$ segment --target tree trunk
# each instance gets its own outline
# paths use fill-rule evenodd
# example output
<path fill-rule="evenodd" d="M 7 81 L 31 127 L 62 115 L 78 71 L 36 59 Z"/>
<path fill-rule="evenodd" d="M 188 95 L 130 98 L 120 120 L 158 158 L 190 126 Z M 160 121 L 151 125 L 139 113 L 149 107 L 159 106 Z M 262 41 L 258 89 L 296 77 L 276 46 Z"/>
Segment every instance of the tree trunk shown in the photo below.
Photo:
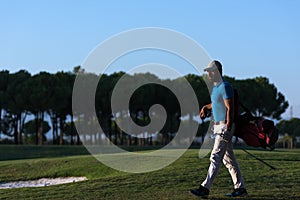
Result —
<path fill-rule="evenodd" d="M 62 145 L 63 145 L 63 136 L 64 129 L 63 125 L 64 127 L 63 121 L 60 117 L 60 135 L 59 144 Z"/>
<path fill-rule="evenodd" d="M 110 116 L 109 115 L 108 124 L 108 132 L 109 142 L 112 142 L 112 121 Z"/>
<path fill-rule="evenodd" d="M 42 135 L 43 130 L 42 126 L 39 126 L 38 131 L 38 145 L 42 145 L 43 143 L 43 135 L 42 137 L 43 133 Z"/>
<path fill-rule="evenodd" d="M 113 121 L 114 127 L 114 136 L 115 134 L 114 140 L 114 144 L 117 145 L 118 145 L 118 130 L 117 125 L 115 121 Z"/>
<path fill-rule="evenodd" d="M 74 142 L 73 135 L 71 135 L 71 142 L 70 140 L 71 145 L 74 145 Z"/>
<path fill-rule="evenodd" d="M 14 121 L 14 123 L 13 127 L 14 125 L 14 144 L 17 144 L 15 145 L 19 144 L 18 135 L 19 135 L 18 132 L 18 123 L 16 118 L 12 120 Z"/>
<path fill-rule="evenodd" d="M 74 145 L 74 141 L 73 137 L 75 134 L 73 131 L 75 130 L 74 123 L 73 115 L 71 113 L 71 145 Z"/>
<path fill-rule="evenodd" d="M 55 119 L 56 117 L 55 122 L 56 123 L 55 127 L 56 131 L 55 129 L 55 144 L 58 144 L 59 132 L 59 118 L 56 113 Z"/>
<path fill-rule="evenodd" d="M 2 108 L 0 108 L 0 126 L 2 123 Z M 1 141 L 2 130 L 1 128 L 0 131 L 0 139 Z"/>
<path fill-rule="evenodd" d="M 18 124 L 19 122 L 18 129 L 18 140 L 19 144 L 23 144 L 23 137 L 22 135 L 25 122 L 27 114 L 26 113 L 25 111 L 24 115 L 23 117 L 21 112 L 18 116 L 18 122 L 19 120 Z"/>
<path fill-rule="evenodd" d="M 44 116 L 44 112 L 41 112 L 40 114 L 41 116 L 39 121 L 38 134 L 38 145 L 42 145 L 43 143 L 43 128 Z"/>
<path fill-rule="evenodd" d="M 52 123 L 52 144 L 54 145 L 56 142 L 56 133 L 55 135 L 56 128 L 56 124 L 53 120 Z"/>
<path fill-rule="evenodd" d="M 141 142 L 143 143 L 140 145 L 145 146 L 145 136 L 146 138 L 145 134 L 147 133 L 143 132 L 142 134 L 142 138 L 143 137 Z"/>
<path fill-rule="evenodd" d="M 120 144 L 121 145 L 125 144 L 124 143 L 124 141 L 123 132 L 121 128 L 119 128 Z"/>
<path fill-rule="evenodd" d="M 127 134 L 127 145 L 130 146 L 132 145 L 132 136 L 129 134 Z"/>
<path fill-rule="evenodd" d="M 80 137 L 78 133 L 77 135 L 77 143 L 75 144 L 80 145 L 81 144 L 80 139 Z"/>
<path fill-rule="evenodd" d="M 80 135 L 79 136 L 80 132 L 77 131 L 77 143 L 75 144 L 80 145 L 81 144 Z M 77 123 L 80 124 L 80 118 L 78 115 L 78 118 L 77 121 L 78 119 Z M 81 134 L 82 134 L 82 133 L 81 132 Z"/>

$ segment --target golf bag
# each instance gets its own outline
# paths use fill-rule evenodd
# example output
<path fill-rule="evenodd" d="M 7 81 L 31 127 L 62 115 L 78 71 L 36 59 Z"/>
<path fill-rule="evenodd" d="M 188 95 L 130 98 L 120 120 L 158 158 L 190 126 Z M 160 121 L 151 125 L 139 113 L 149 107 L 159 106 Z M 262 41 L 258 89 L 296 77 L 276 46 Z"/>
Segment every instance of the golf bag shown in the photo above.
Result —
<path fill-rule="evenodd" d="M 262 117 L 254 117 L 251 113 L 246 107 L 242 105 L 239 99 L 237 90 L 234 90 L 235 113 L 235 118 L 234 120 L 236 125 L 236 129 L 234 135 L 244 140 L 245 143 L 250 146 L 257 147 L 269 148 L 273 150 L 278 139 L 278 130 L 272 120 L 269 120 Z M 239 115 L 239 105 L 241 105 L 245 111 L 245 113 Z"/>
<path fill-rule="evenodd" d="M 253 116 L 246 113 L 244 114 L 240 115 L 238 120 L 236 123 L 236 130 L 234 135 L 244 140 L 245 143 L 250 146 L 257 147 L 270 148 L 272 151 L 275 147 L 275 143 L 277 142 L 278 138 L 278 131 L 274 124 L 274 122 L 270 120 L 260 117 L 253 117 Z"/>

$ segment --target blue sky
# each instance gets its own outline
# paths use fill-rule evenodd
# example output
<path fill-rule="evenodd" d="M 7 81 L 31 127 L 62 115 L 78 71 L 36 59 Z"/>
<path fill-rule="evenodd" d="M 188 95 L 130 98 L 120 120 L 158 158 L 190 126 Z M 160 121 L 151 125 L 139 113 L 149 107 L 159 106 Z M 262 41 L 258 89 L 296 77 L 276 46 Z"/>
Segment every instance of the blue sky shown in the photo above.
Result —
<path fill-rule="evenodd" d="M 74 66 L 80 65 L 92 50 L 100 43 L 111 36 L 130 29 L 146 27 L 161 27 L 175 30 L 189 36 L 202 45 L 212 58 L 220 60 L 223 64 L 225 74 L 239 79 L 266 76 L 286 97 L 293 109 L 294 117 L 300 117 L 300 96 L 297 83 L 300 67 L 297 59 L 300 51 L 300 15 L 299 11 L 300 1 L 295 0 L 261 1 L 256 0 L 246 1 L 176 1 L 172 0 L 166 1 L 122 1 L 110 0 L 94 1 L 66 0 L 62 1 L 54 0 L 19 1 L 15 0 L 0 0 L 0 68 L 14 72 L 24 68 L 33 74 L 43 71 L 53 72 L 62 71 L 71 71 Z M 115 71 L 120 70 L 123 66 L 116 66 Z M 289 110 L 284 116 L 289 118 Z M 186 73 L 194 73 L 187 69 Z"/>

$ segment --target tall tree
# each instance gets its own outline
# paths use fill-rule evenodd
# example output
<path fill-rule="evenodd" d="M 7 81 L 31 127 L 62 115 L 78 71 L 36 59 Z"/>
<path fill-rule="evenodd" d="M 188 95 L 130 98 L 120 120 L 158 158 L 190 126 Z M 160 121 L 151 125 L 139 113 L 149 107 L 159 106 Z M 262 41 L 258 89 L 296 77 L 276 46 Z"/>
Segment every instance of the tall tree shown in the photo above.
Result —
<path fill-rule="evenodd" d="M 206 85 L 210 82 L 205 82 L 204 79 L 205 77 L 192 74 L 189 74 L 185 76 L 185 77 L 191 85 L 195 92 L 197 97 L 198 102 L 200 107 L 199 110 L 195 111 L 195 114 L 193 114 L 198 116 L 199 112 L 202 107 L 210 102 L 210 96 L 209 91 L 212 89 L 208 88 L 212 86 L 208 85 Z M 207 123 L 204 122 L 204 120 L 203 118 L 200 127 L 199 126 L 197 136 L 201 135 L 202 141 L 203 143 L 206 132 L 207 134 L 208 127 Z"/>
<path fill-rule="evenodd" d="M 5 127 L 3 115 L 7 106 L 7 90 L 9 78 L 9 71 L 5 70 L 1 71 L 0 72 L 0 138 L 1 140 L 1 136 L 5 131 Z"/>
<path fill-rule="evenodd" d="M 20 70 L 20 71 L 10 75 L 9 78 L 7 87 L 6 100 L 7 106 L 6 110 L 11 119 L 10 121 L 14 131 L 14 143 L 17 144 L 21 144 L 22 142 L 22 135 L 24 123 L 27 115 L 27 108 L 26 110 L 27 103 L 28 91 L 24 86 L 31 77 L 30 73 L 24 70 Z"/>
<path fill-rule="evenodd" d="M 51 117 L 53 133 L 53 142 L 63 144 L 64 132 L 75 137 L 74 120 L 83 123 L 94 125 L 98 121 L 88 112 L 84 111 L 72 112 L 72 93 L 75 77 L 78 73 L 83 74 L 86 79 L 86 87 L 90 87 L 89 84 L 94 84 L 96 79 L 100 76 L 93 74 L 84 72 L 80 67 L 75 67 L 73 72 L 59 72 L 52 74 L 46 72 L 42 72 L 33 76 L 24 70 L 11 74 L 7 71 L 0 71 L 0 115 L 1 129 L 0 136 L 4 133 L 10 136 L 12 133 L 15 144 L 22 143 L 22 136 L 24 124 L 28 111 L 35 116 L 36 130 L 36 144 L 42 144 L 43 140 L 43 127 L 44 115 L 47 113 Z M 167 112 L 167 119 L 166 123 L 161 131 L 167 143 L 171 138 L 170 133 L 176 132 L 180 123 L 181 116 L 189 116 L 190 124 L 194 124 L 194 117 L 198 115 L 199 110 L 194 109 L 185 113 L 181 113 L 180 106 L 172 90 L 158 84 L 146 84 L 136 90 L 130 100 L 129 110 L 122 108 L 116 110 L 112 114 L 111 103 L 111 96 L 115 86 L 119 79 L 124 76 L 125 72 L 120 72 L 109 75 L 103 74 L 100 79 L 95 97 L 96 101 L 95 106 L 98 120 L 105 134 L 116 143 L 124 143 L 126 134 L 129 145 L 133 142 L 130 135 L 121 131 L 114 121 L 114 117 L 122 115 L 125 120 L 130 117 L 137 123 L 143 126 L 150 123 L 149 108 L 154 104 L 159 104 L 163 106 Z M 278 91 L 274 84 L 271 84 L 267 78 L 263 77 L 258 77 L 250 79 L 240 80 L 230 77 L 224 77 L 229 80 L 239 92 L 241 101 L 253 113 L 258 116 L 271 117 L 275 119 L 280 119 L 281 114 L 286 110 L 288 103 L 285 99 L 284 95 Z M 133 82 L 129 84 L 136 84 L 143 80 L 147 79 L 156 80 L 164 85 L 169 85 L 173 88 L 179 89 L 183 95 L 188 97 L 187 89 L 183 83 L 185 78 L 190 84 L 195 92 L 200 107 L 210 102 L 208 86 L 204 83 L 204 77 L 190 74 L 186 76 L 173 80 L 162 80 L 150 73 L 143 74 L 127 75 Z M 92 128 L 83 132 L 83 139 L 87 135 L 91 138 L 91 142 L 99 143 L 99 139 L 102 133 L 97 133 Z M 144 144 L 151 143 L 151 141 L 136 139 L 136 143 Z M 129 91 L 127 85 L 123 85 L 123 93 L 128 95 Z M 190 99 L 184 98 L 184 104 L 188 104 Z M 77 138 L 78 145 L 80 140 Z M 74 131 L 74 134 L 68 131 Z"/>
<path fill-rule="evenodd" d="M 66 121 L 68 116 L 69 116 L 73 126 L 72 100 L 72 90 L 75 78 L 75 74 L 68 72 L 59 72 L 54 75 L 54 79 L 56 80 L 56 83 L 54 87 L 54 95 L 52 96 L 50 104 L 51 104 L 51 109 L 50 109 L 52 117 L 52 123 L 54 127 L 58 127 L 57 122 L 59 125 L 60 130 L 59 139 L 59 144 L 63 145 L 63 141 L 64 133 L 66 130 Z M 52 139 L 55 141 L 55 138 Z M 73 128 L 70 130 L 74 130 Z M 55 134 L 52 135 L 55 136 Z"/>
<path fill-rule="evenodd" d="M 36 144 L 38 145 L 42 145 L 43 141 L 43 125 L 45 113 L 49 109 L 50 105 L 50 103 L 49 99 L 54 95 L 55 91 L 54 87 L 53 86 L 54 82 L 53 81 L 53 76 L 49 73 L 45 72 L 41 72 L 38 74 L 34 75 L 31 79 L 27 81 L 26 87 L 27 91 L 31 91 L 27 93 L 28 101 L 28 110 L 33 114 L 35 118 L 36 128 Z"/>
<path fill-rule="evenodd" d="M 253 113 L 257 116 L 261 116 L 270 117 L 274 119 L 281 119 L 281 114 L 284 113 L 288 106 L 289 105 L 285 98 L 283 94 L 277 91 L 277 89 L 274 84 L 271 84 L 267 78 L 263 77 L 257 77 L 253 79 L 237 80 L 232 84 L 238 89 L 239 93 L 240 101 Z"/>
<path fill-rule="evenodd" d="M 279 134 L 283 135 L 282 141 L 285 148 L 285 144 L 287 141 L 288 145 L 288 148 L 293 148 L 294 145 L 293 144 L 295 141 L 297 139 L 295 138 L 300 136 L 300 119 L 298 118 L 293 118 L 289 120 L 282 120 L 276 125 L 279 130 Z"/>
<path fill-rule="evenodd" d="M 296 136 L 300 136 L 300 119 L 298 118 L 293 118 L 289 120 L 282 120 L 276 125 L 279 130 L 279 133 L 283 135 L 286 134 L 287 134 L 292 137 L 295 138 Z"/>
<path fill-rule="evenodd" d="M 37 129 L 35 120 L 31 120 L 27 122 L 24 125 L 25 142 L 28 144 L 35 144 L 35 139 L 36 129 Z M 47 132 L 51 129 L 47 121 L 43 121 L 42 124 L 43 128 L 42 129 L 42 135 L 43 141 L 45 141 L 47 140 L 46 135 Z"/>

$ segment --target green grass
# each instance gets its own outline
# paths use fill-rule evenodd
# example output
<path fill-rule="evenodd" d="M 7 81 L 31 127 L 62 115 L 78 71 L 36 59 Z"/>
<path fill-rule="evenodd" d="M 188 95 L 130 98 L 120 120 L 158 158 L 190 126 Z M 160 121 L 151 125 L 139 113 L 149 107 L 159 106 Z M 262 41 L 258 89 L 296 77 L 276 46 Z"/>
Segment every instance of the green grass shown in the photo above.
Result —
<path fill-rule="evenodd" d="M 201 159 L 198 158 L 198 150 L 194 149 L 187 151 L 180 159 L 163 169 L 149 173 L 137 174 L 132 174 L 116 171 L 103 165 L 93 157 L 89 155 L 71 156 L 56 157 L 56 153 L 48 154 L 47 158 L 24 159 L 20 160 L 8 160 L 0 162 L 0 182 L 19 180 L 37 179 L 43 177 L 78 176 L 85 176 L 90 180 L 82 182 L 54 186 L 35 188 L 5 189 L 0 190 L 0 199 L 107 199 L 153 199 L 157 200 L 162 199 L 199 199 L 189 194 L 189 190 L 198 186 L 205 177 L 209 163 L 208 157 Z M 300 150 L 289 150 L 291 151 L 277 150 L 272 152 L 264 151 L 248 150 L 253 154 L 263 159 L 270 164 L 277 168 L 277 170 L 271 170 L 266 166 L 257 161 L 241 150 L 235 150 L 236 155 L 246 183 L 249 195 L 248 199 L 300 199 Z M 224 199 L 224 194 L 232 191 L 232 184 L 230 176 L 225 167 L 222 167 L 211 189 L 210 199 Z M 15 147 L 15 154 L 19 149 Z M 0 145 L 1 155 L 3 149 Z M 43 151 L 42 147 L 39 151 Z"/>
<path fill-rule="evenodd" d="M 61 146 L 53 145 L 45 146 L 23 145 L 0 145 L 0 161 L 9 160 L 23 159 L 38 158 L 59 157 L 77 155 L 87 155 L 89 154 L 85 147 L 83 146 Z"/>

